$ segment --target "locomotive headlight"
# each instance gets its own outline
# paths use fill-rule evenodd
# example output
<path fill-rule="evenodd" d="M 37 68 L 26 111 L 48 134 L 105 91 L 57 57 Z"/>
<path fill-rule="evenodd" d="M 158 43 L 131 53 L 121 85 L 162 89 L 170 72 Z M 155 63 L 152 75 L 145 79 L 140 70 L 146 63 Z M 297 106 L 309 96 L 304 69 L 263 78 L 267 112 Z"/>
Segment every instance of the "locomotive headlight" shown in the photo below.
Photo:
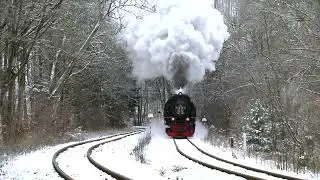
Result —
<path fill-rule="evenodd" d="M 186 121 L 189 121 L 190 120 L 188 116 L 186 119 Z"/>
<path fill-rule="evenodd" d="M 176 119 L 172 117 L 171 120 L 174 121 Z"/>

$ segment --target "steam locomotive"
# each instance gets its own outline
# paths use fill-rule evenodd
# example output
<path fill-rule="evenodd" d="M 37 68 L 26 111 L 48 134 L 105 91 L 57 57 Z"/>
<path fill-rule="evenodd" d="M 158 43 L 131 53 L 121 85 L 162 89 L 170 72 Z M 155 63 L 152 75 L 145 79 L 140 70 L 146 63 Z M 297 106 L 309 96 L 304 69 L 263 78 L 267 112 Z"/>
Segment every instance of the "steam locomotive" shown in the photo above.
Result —
<path fill-rule="evenodd" d="M 185 95 L 180 92 L 178 94 L 174 95 L 165 103 L 164 110 L 164 119 L 166 127 L 166 132 L 168 136 L 173 137 L 192 137 L 195 131 L 195 125 L 196 109 L 189 96 Z"/>

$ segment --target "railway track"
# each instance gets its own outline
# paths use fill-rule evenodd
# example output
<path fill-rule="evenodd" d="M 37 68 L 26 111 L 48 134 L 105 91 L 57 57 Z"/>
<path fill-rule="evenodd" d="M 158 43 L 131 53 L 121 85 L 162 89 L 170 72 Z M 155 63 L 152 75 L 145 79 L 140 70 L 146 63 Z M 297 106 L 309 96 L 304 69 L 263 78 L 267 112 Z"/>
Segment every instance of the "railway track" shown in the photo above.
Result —
<path fill-rule="evenodd" d="M 55 153 L 52 158 L 52 164 L 55 170 L 59 175 L 61 177 L 67 180 L 72 180 L 75 178 L 71 177 L 71 175 L 66 173 L 62 168 L 57 161 L 57 158 L 63 153 L 67 151 L 72 148 L 75 148 L 82 145 L 94 142 L 103 141 L 95 145 L 90 147 L 87 151 L 86 155 L 90 163 L 91 163 L 100 170 L 117 179 L 121 179 L 128 180 L 130 179 L 126 177 L 125 176 L 111 170 L 106 167 L 104 167 L 95 161 L 91 156 L 92 151 L 99 146 L 107 143 L 112 142 L 134 135 L 144 132 L 144 129 L 137 129 L 137 130 L 129 132 L 112 135 L 104 137 L 91 140 L 84 141 L 72 144 L 62 148 L 56 152 Z"/>
<path fill-rule="evenodd" d="M 102 171 L 108 174 L 114 178 L 124 180 L 131 180 L 130 178 L 125 176 L 125 175 L 120 174 L 102 165 L 95 160 L 91 155 L 93 150 L 98 147 L 104 144 L 115 141 L 125 138 L 125 137 L 140 133 L 142 132 L 137 132 L 130 134 L 111 140 L 100 143 L 97 144 L 89 148 L 87 152 L 87 157 L 90 162 L 97 168 Z"/>
<path fill-rule="evenodd" d="M 278 179 L 276 178 L 285 179 L 296 180 L 300 180 L 302 179 L 286 175 L 268 171 L 252 167 L 246 166 L 242 164 L 226 160 L 217 156 L 208 153 L 200 148 L 194 143 L 190 140 L 186 139 L 196 150 L 197 151 L 204 155 L 217 161 L 221 163 L 210 163 L 204 161 L 193 157 L 189 155 L 182 150 L 181 149 L 175 139 L 173 139 L 176 149 L 180 154 L 188 159 L 206 167 L 224 172 L 226 173 L 235 175 L 243 178 L 250 179 L 260 180 L 271 179 Z M 222 162 L 230 165 L 229 168 L 224 167 L 226 166 L 221 166 Z M 232 170 L 235 169 L 237 170 Z"/>

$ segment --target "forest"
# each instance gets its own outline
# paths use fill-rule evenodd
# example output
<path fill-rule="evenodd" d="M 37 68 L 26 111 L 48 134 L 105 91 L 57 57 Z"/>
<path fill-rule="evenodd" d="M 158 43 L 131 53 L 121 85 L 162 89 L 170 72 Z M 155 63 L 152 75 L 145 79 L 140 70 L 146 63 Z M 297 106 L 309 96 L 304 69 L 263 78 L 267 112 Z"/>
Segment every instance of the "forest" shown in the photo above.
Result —
<path fill-rule="evenodd" d="M 132 64 L 123 44 L 118 42 L 118 35 L 126 26 L 125 17 L 130 15 L 140 19 L 145 14 L 158 12 L 154 1 L 142 0 L 31 0 L 0 0 L 0 147 L 8 147 L 22 142 L 31 137 L 36 141 L 49 136 L 56 136 L 79 129 L 89 131 L 93 131 L 108 128 L 122 128 L 130 124 L 129 119 L 133 119 L 135 125 L 145 124 L 148 112 L 156 113 L 163 108 L 165 102 L 172 93 L 173 86 L 171 82 L 162 77 L 141 82 L 131 75 Z M 188 84 L 187 89 L 197 108 L 199 117 L 205 115 L 208 120 L 208 140 L 217 145 L 227 146 L 229 137 L 235 137 L 235 147 L 241 150 L 243 134 L 246 134 L 249 155 L 275 161 L 279 169 L 293 169 L 298 172 L 309 170 L 320 173 L 320 21 L 320 0 L 256 0 L 214 0 L 214 7 L 222 13 L 230 35 L 229 39 L 225 42 L 214 72 L 206 72 L 204 80 L 198 83 Z"/>

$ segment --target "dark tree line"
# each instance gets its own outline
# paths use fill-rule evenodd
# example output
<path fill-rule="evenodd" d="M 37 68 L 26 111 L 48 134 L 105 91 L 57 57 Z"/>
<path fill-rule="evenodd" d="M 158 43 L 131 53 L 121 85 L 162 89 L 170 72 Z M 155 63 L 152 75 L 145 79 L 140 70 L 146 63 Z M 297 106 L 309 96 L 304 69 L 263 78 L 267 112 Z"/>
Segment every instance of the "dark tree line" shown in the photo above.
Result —
<path fill-rule="evenodd" d="M 34 133 L 39 136 L 72 130 L 78 127 L 85 129 L 97 129 L 109 127 L 122 127 L 129 111 L 134 112 L 137 98 L 134 92 L 136 85 L 130 75 L 131 67 L 123 48 L 117 41 L 117 36 L 122 27 L 121 23 L 123 16 L 119 12 L 127 6 L 143 9 L 147 7 L 147 4 L 139 4 L 134 1 L 115 1 L 103 0 L 99 1 L 79 0 L 64 1 L 62 0 L 48 1 L 5 0 L 0 2 L 0 111 L 1 139 L 6 143 L 22 138 L 28 133 Z"/>

